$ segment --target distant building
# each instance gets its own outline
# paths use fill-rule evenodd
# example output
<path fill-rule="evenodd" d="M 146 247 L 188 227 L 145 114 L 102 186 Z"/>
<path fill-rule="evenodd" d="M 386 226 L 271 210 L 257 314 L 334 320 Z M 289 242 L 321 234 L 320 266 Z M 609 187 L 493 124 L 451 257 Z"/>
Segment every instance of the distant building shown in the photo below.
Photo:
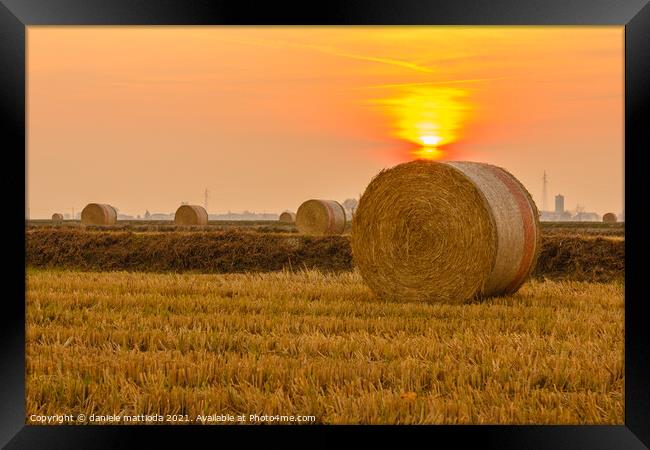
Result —
<path fill-rule="evenodd" d="M 594 212 L 584 212 L 581 207 L 577 207 L 575 213 L 565 210 L 565 197 L 561 194 L 555 195 L 555 207 L 554 211 L 539 211 L 539 215 L 540 221 L 551 221 L 555 222 L 570 221 L 594 221 L 596 222 L 601 221 L 601 216 Z"/>
<path fill-rule="evenodd" d="M 279 219 L 279 214 L 275 213 L 257 213 L 249 211 L 245 211 L 241 213 L 234 213 L 229 211 L 228 213 L 222 214 L 209 214 L 208 217 L 209 220 L 226 220 L 233 221 L 242 220 L 257 221 L 261 220 L 276 221 Z"/>
<path fill-rule="evenodd" d="M 575 220 L 569 211 L 563 211 L 562 213 L 558 213 L 554 211 L 539 211 L 539 217 L 540 221 L 570 221 Z"/>
<path fill-rule="evenodd" d="M 149 220 L 171 220 L 175 219 L 173 214 L 155 213 L 149 215 Z"/>
<path fill-rule="evenodd" d="M 560 214 L 564 213 L 564 196 L 560 194 L 559 194 L 555 196 L 555 212 L 556 214 Z"/>
<path fill-rule="evenodd" d="M 573 218 L 572 220 L 577 221 L 591 221 L 600 222 L 602 217 L 598 214 L 594 212 L 578 212 Z"/>

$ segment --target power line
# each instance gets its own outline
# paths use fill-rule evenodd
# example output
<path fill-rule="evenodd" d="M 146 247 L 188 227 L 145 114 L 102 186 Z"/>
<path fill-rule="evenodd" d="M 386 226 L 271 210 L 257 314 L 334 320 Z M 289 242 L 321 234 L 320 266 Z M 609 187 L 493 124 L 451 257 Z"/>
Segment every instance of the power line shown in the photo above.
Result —
<path fill-rule="evenodd" d="M 547 187 L 548 181 L 546 172 L 544 169 L 543 178 L 543 182 L 542 203 L 542 211 L 546 211 L 547 209 Z"/>
<path fill-rule="evenodd" d="M 205 188 L 204 193 L 204 203 L 203 205 L 205 210 L 208 211 L 208 202 L 210 194 L 207 188 Z"/>

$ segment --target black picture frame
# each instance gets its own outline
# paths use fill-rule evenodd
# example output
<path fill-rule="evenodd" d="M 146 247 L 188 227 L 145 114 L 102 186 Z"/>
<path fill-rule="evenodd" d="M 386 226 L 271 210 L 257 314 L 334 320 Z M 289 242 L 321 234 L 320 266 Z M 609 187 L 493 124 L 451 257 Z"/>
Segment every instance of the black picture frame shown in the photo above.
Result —
<path fill-rule="evenodd" d="M 242 445 L 252 436 L 281 436 L 284 445 L 324 446 L 340 434 L 361 433 L 361 439 L 384 439 L 387 432 L 400 434 L 399 439 L 418 437 L 430 442 L 453 442 L 453 446 L 478 445 L 482 448 L 533 448 L 542 449 L 645 448 L 650 445 L 650 351 L 648 303 L 644 295 L 642 250 L 648 248 L 643 228 L 643 197 L 645 184 L 642 152 L 648 148 L 650 89 L 650 7 L 647 0 L 450 0 L 446 1 L 402 0 L 397 2 L 365 0 L 290 3 L 241 0 L 213 1 L 197 0 L 0 0 L 0 113 L 5 164 L 0 176 L 4 197 L 3 240 L 6 253 L 1 321 L 2 345 L 0 389 L 0 444 L 9 448 L 134 448 L 136 440 L 186 446 L 194 438 L 207 439 L 206 433 L 228 434 Z M 16 262 L 25 256 L 25 239 L 26 142 L 25 125 L 26 27 L 32 25 L 208 25 L 324 25 L 328 24 L 383 25 L 625 25 L 625 138 L 626 244 L 626 264 L 625 299 L 625 426 L 479 426 L 369 427 L 317 427 L 321 436 L 317 437 L 313 426 L 301 427 L 246 427 L 47 426 L 25 425 L 25 266 Z"/>

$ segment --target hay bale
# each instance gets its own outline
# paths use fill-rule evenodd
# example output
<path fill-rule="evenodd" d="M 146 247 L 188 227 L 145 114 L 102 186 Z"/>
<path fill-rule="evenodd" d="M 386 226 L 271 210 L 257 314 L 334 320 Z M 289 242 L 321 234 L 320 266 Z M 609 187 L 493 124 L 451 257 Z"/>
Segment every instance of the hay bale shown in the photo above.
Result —
<path fill-rule="evenodd" d="M 207 225 L 208 221 L 208 215 L 206 211 L 202 206 L 196 205 L 181 205 L 177 210 L 175 214 L 174 223 L 178 225 Z"/>
<path fill-rule="evenodd" d="M 85 225 L 114 225 L 117 221 L 117 211 L 113 206 L 106 204 L 90 203 L 82 210 L 81 217 L 81 223 Z"/>
<path fill-rule="evenodd" d="M 285 211 L 279 217 L 279 222 L 291 224 L 295 223 L 296 217 L 296 213 Z"/>
<path fill-rule="evenodd" d="M 617 221 L 617 216 L 613 213 L 606 213 L 603 217 L 603 222 L 606 223 L 616 223 Z"/>
<path fill-rule="evenodd" d="M 51 218 L 52 222 L 62 222 L 64 219 L 63 215 L 60 213 L 54 213 Z"/>
<path fill-rule="evenodd" d="M 533 269 L 540 249 L 540 227 L 537 209 L 530 195 L 517 179 L 503 169 L 486 164 L 469 162 L 437 162 L 420 160 L 402 164 L 379 173 L 369 184 L 360 200 L 352 226 L 351 243 L 354 261 L 366 283 L 381 298 L 409 301 L 430 301 L 463 302 L 474 298 L 511 294 L 518 290 Z"/>
<path fill-rule="evenodd" d="M 303 203 L 299 208 L 296 215 L 296 225 L 300 233 L 311 235 L 335 235 L 342 234 L 345 228 L 346 222 L 346 215 L 343 206 L 336 201 L 330 200 L 311 199 Z"/>

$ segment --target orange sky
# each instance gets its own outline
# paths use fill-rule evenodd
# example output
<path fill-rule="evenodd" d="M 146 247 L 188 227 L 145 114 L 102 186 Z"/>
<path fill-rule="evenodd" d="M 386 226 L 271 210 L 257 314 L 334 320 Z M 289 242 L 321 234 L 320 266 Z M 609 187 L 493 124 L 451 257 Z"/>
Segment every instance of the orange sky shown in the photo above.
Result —
<path fill-rule="evenodd" d="M 565 194 L 567 208 L 574 209 L 578 203 L 588 211 L 620 213 L 623 208 L 623 147 L 624 27 L 360 27 L 28 27 L 28 95 L 27 190 L 30 218 L 49 218 L 53 212 L 79 211 L 88 202 L 109 202 L 125 213 L 173 212 L 182 201 L 201 204 L 204 188 L 211 190 L 209 213 L 250 210 L 261 212 L 295 211 L 306 198 L 343 199 L 360 196 L 371 177 L 383 168 L 419 157 L 490 162 L 508 169 L 525 184 L 541 209 L 542 171 L 548 171 L 548 210 L 556 193 Z"/>

